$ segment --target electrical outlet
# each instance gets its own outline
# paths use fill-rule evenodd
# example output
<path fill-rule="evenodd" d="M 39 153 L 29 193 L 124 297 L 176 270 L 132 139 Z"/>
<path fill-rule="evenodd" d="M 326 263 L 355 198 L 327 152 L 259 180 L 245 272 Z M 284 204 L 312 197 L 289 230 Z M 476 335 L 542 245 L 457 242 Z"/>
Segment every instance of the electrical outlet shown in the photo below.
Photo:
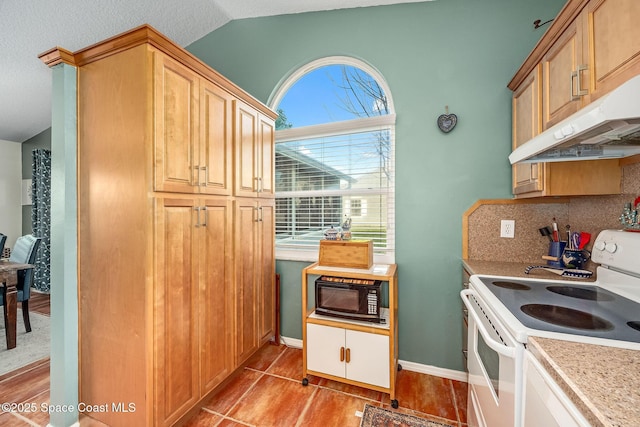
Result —
<path fill-rule="evenodd" d="M 501 220 L 500 237 L 505 238 L 514 238 L 515 234 L 515 220 Z"/>

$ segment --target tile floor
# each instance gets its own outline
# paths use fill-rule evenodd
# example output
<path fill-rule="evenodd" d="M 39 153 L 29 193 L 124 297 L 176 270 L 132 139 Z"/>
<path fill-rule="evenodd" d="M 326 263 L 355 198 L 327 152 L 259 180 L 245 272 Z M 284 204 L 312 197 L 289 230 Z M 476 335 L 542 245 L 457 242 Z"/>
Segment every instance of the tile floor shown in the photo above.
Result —
<path fill-rule="evenodd" d="M 322 427 L 358 427 L 361 419 L 355 416 L 356 411 L 362 411 L 366 403 L 390 408 L 389 395 L 311 376 L 310 384 L 304 388 L 301 384 L 302 374 L 302 350 L 284 346 L 267 345 L 250 360 L 244 370 L 216 393 L 186 425 L 190 427 L 218 426 L 223 427 L 235 426 Z M 407 413 L 455 427 L 467 427 L 466 420 L 467 383 L 405 370 L 399 371 L 396 386 L 396 397 L 399 402 L 398 411 Z M 7 374 L 0 376 L 0 402 L 35 402 L 39 408 L 42 403 L 49 403 L 49 359 L 44 359 Z M 29 427 L 47 426 L 48 414 L 38 411 L 34 412 L 12 413 L 0 411 L 0 426 L 13 427 Z M 49 315 L 49 300 L 32 297 L 31 310 Z M 90 424 L 80 423 L 84 427 Z"/>
<path fill-rule="evenodd" d="M 359 426 L 361 418 L 355 416 L 356 411 L 362 411 L 365 403 L 391 408 L 388 394 L 365 389 L 311 376 L 308 387 L 302 386 L 302 350 L 289 347 L 268 345 L 250 360 L 246 368 L 230 382 L 216 393 L 186 425 L 190 427 L 211 426 L 227 427 L 232 426 L 295 426 L 308 427 Z M 396 397 L 399 402 L 399 411 L 456 427 L 466 427 L 467 383 L 403 370 L 398 373 L 396 388 Z"/>

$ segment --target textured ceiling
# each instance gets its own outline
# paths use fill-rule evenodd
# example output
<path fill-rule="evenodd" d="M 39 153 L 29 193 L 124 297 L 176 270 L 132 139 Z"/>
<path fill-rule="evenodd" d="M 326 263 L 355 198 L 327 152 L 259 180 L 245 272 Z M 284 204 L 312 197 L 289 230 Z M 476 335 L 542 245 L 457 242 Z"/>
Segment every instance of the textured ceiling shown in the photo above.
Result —
<path fill-rule="evenodd" d="M 36 57 L 41 53 L 56 46 L 75 51 L 142 24 L 148 23 L 180 45 L 185 46 L 234 19 L 390 4 L 420 2 L 425 0 L 179 0 L 59 0 L 0 0 L 0 140 L 23 142 L 51 126 L 51 71 Z"/>

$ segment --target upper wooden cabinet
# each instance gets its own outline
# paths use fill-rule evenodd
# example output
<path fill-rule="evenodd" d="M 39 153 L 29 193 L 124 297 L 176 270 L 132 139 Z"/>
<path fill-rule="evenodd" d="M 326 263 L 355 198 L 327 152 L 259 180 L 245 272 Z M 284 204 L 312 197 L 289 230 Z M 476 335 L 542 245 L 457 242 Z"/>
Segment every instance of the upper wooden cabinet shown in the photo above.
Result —
<path fill-rule="evenodd" d="M 517 147 L 538 134 L 563 120 L 583 107 L 601 97 L 640 72 L 640 26 L 635 25 L 634 17 L 640 16 L 640 3 L 636 0 L 569 0 L 508 85 L 513 92 L 513 148 Z M 513 166 L 513 193 L 516 198 L 523 197 L 616 194 L 621 190 L 621 170 L 618 159 L 528 164 L 519 164 Z"/>
<path fill-rule="evenodd" d="M 234 110 L 235 132 L 235 196 L 270 198 L 274 197 L 274 161 L 275 135 L 274 130 L 275 126 L 273 120 L 259 113 L 241 101 L 236 101 Z"/>
<path fill-rule="evenodd" d="M 591 102 L 614 89 L 634 76 L 640 74 L 640 26 L 637 21 L 640 16 L 640 3 L 636 0 L 590 0 L 582 12 L 583 56 L 587 58 L 587 76 L 588 88 L 587 101 Z"/>
<path fill-rule="evenodd" d="M 579 16 L 576 22 L 569 26 L 561 37 L 549 50 L 542 60 L 542 130 L 545 130 L 563 119 L 576 112 L 583 104 L 583 94 L 587 93 L 583 79 L 586 66 L 582 60 L 582 33 L 578 31 L 580 18 Z"/>
<path fill-rule="evenodd" d="M 232 161 L 233 157 L 232 142 L 233 134 L 232 111 L 232 96 L 224 90 L 206 80 L 201 80 L 200 91 L 200 150 L 199 154 L 200 162 L 199 180 L 201 193 L 230 195 L 232 190 Z"/>
<path fill-rule="evenodd" d="M 575 18 L 567 23 L 559 36 L 552 44 L 542 59 L 543 71 L 543 130 L 547 129 L 578 110 L 582 107 L 604 95 L 640 72 L 640 28 L 634 18 L 640 16 L 640 2 L 633 0 L 591 0 L 587 2 L 583 1 L 569 1 L 561 14 L 575 14 Z"/>
<path fill-rule="evenodd" d="M 232 127 L 231 116 L 231 108 L 232 98 L 230 94 L 205 79 L 200 77 L 190 69 L 157 51 L 154 58 L 155 66 L 154 80 L 155 92 L 155 190 L 160 191 L 227 195 L 231 194 Z"/>
<path fill-rule="evenodd" d="M 538 134 L 540 130 L 540 93 L 541 67 L 537 66 L 528 77 L 513 94 L 512 109 L 512 117 L 513 127 L 512 131 L 513 141 L 513 149 L 515 149 Z M 544 168 L 542 163 L 521 163 L 513 166 L 513 195 L 535 192 L 541 192 L 544 188 L 543 184 Z"/>

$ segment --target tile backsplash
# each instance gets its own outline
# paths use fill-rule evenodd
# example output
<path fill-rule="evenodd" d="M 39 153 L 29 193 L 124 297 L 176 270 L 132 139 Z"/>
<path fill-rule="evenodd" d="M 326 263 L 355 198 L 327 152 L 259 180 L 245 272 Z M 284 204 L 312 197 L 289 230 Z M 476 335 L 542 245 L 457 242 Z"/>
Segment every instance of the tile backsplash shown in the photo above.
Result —
<path fill-rule="evenodd" d="M 511 200 L 494 200 L 480 206 L 468 215 L 467 258 L 488 261 L 506 261 L 532 263 L 546 263 L 540 256 L 548 254 L 549 239 L 541 235 L 537 229 L 552 225 L 552 219 L 556 217 L 561 240 L 566 240 L 566 225 L 570 224 L 572 231 L 581 231 L 590 233 L 592 237 L 586 249 L 591 250 L 595 238 L 602 229 L 620 229 L 619 218 L 625 203 L 633 201 L 640 193 L 640 162 L 623 167 L 622 194 L 607 196 L 588 196 L 541 199 L 519 200 L 515 203 Z M 500 238 L 500 223 L 502 219 L 515 219 L 515 238 Z M 588 262 L 585 268 L 590 269 L 595 268 L 593 263 Z"/>

